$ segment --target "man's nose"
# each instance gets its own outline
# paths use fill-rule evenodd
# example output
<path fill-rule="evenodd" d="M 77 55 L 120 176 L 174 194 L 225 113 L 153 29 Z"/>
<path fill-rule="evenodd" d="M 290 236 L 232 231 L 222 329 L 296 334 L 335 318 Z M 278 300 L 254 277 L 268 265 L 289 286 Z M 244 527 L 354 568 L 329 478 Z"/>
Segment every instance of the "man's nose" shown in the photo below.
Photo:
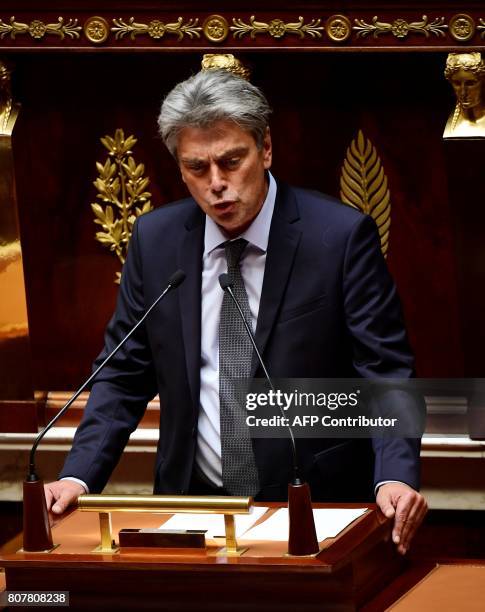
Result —
<path fill-rule="evenodd" d="M 210 168 L 210 188 L 213 193 L 219 193 L 225 189 L 227 185 L 224 174 L 218 166 L 215 165 Z"/>

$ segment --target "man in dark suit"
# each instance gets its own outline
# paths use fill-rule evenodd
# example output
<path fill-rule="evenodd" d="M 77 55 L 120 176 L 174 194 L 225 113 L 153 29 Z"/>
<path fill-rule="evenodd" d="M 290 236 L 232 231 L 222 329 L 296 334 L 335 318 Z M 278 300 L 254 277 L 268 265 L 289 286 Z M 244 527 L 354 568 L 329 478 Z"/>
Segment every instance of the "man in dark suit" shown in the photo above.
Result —
<path fill-rule="evenodd" d="M 374 222 L 370 218 L 324 195 L 289 187 L 271 176 L 272 147 L 268 121 L 270 109 L 260 90 L 228 72 L 218 70 L 198 74 L 175 87 L 163 103 L 159 121 L 161 136 L 174 157 L 192 197 L 142 216 L 135 225 L 114 316 L 108 326 L 101 360 L 123 337 L 160 293 L 162 285 L 178 267 L 186 272 L 186 281 L 160 303 L 137 335 L 131 338 L 97 379 L 59 481 L 46 485 L 47 506 L 60 513 L 84 491 L 102 491 L 129 437 L 143 415 L 147 403 L 158 391 L 161 405 L 160 434 L 155 470 L 155 493 L 212 493 L 253 494 L 262 500 L 283 499 L 290 476 L 291 451 L 287 439 L 250 439 L 235 409 L 228 382 L 232 376 L 262 374 L 250 353 L 231 308 L 217 282 L 219 274 L 228 270 L 243 303 L 270 373 L 276 378 L 411 377 L 414 362 L 408 346 L 397 295 L 383 259 Z M 366 440 L 298 439 L 298 458 L 315 500 L 352 501 L 365 500 L 377 491 L 377 502 L 387 516 L 395 515 L 394 540 L 403 553 L 427 509 L 424 499 L 419 493 L 419 440 L 382 439 Z"/>

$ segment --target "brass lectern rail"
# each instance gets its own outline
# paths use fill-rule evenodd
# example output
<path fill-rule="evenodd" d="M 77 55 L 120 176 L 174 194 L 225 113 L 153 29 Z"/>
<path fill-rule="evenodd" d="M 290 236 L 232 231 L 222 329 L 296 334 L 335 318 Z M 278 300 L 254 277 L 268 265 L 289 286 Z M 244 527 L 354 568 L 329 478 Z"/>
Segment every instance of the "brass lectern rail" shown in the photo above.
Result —
<path fill-rule="evenodd" d="M 107 553 L 112 553 L 118 550 L 112 535 L 111 518 L 111 512 L 189 513 L 214 514 L 224 514 L 226 547 L 219 553 L 228 556 L 242 554 L 246 549 L 237 547 L 234 517 L 235 514 L 248 514 L 252 511 L 253 503 L 253 497 L 211 496 L 172 496 L 158 495 L 146 496 L 124 495 L 81 495 L 78 501 L 78 506 L 81 511 L 99 512 L 101 542 L 94 552 Z"/>

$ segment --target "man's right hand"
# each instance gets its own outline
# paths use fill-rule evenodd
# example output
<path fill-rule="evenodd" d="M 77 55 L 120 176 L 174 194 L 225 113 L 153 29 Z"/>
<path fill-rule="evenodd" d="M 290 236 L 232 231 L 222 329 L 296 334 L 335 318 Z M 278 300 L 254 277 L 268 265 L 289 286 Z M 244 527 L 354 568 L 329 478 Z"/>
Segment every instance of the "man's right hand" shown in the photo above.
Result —
<path fill-rule="evenodd" d="M 68 506 L 77 502 L 78 497 L 86 492 L 84 488 L 79 484 L 73 481 L 67 480 L 60 480 L 45 484 L 44 487 L 47 505 L 47 509 L 56 514 L 61 514 L 66 510 Z"/>

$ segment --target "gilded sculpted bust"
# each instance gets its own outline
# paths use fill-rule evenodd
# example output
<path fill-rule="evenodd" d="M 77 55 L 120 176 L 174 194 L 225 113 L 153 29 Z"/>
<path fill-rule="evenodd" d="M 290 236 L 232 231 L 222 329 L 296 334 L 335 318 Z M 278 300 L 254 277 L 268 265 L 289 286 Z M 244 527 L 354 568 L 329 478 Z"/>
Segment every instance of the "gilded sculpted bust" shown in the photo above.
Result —
<path fill-rule="evenodd" d="M 485 74 L 485 64 L 479 52 L 471 53 L 449 54 L 446 63 L 445 76 L 453 87 L 457 100 L 455 109 L 448 119 L 443 138 L 485 138 L 485 109 L 483 93 L 483 86 Z"/>

